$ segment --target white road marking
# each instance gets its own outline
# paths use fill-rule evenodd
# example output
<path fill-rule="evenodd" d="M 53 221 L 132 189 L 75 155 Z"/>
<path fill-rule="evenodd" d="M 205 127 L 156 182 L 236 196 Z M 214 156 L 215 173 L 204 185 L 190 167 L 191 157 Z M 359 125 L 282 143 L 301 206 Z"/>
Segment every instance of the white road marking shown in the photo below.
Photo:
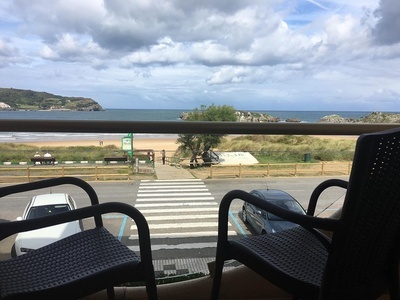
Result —
<path fill-rule="evenodd" d="M 138 199 L 140 197 L 164 197 L 169 196 L 167 197 L 174 196 L 182 196 L 182 193 L 167 193 L 169 194 L 163 193 L 158 193 L 146 194 L 138 193 L 137 195 Z M 209 192 L 204 192 L 200 193 L 184 193 L 184 196 L 198 196 L 200 195 L 209 196 L 212 194 Z"/>
<path fill-rule="evenodd" d="M 218 212 L 219 208 L 217 207 L 209 207 L 189 208 L 183 208 L 179 207 L 177 208 L 173 208 L 147 209 L 143 209 L 142 208 L 141 213 L 145 215 L 151 214 L 162 213 L 170 213 L 179 214 L 189 212 Z"/>
<path fill-rule="evenodd" d="M 191 220 L 198 219 L 205 219 L 218 218 L 218 214 L 205 214 L 187 215 L 182 214 L 178 215 L 174 215 L 152 216 L 146 216 L 146 220 L 149 221 L 161 221 L 166 220 L 170 221 L 174 220 L 193 219 Z"/>
<path fill-rule="evenodd" d="M 210 248 L 214 248 L 218 245 L 217 244 L 216 242 L 212 242 L 208 243 L 192 243 L 172 245 L 162 244 L 157 245 L 153 244 L 151 246 L 152 251 L 161 250 L 167 250 L 174 249 L 172 250 L 183 249 L 195 249 Z M 139 246 L 128 246 L 128 248 L 136 252 L 140 252 Z"/>
<path fill-rule="evenodd" d="M 165 190 L 181 188 L 188 189 L 195 189 L 200 187 L 204 188 L 208 190 L 204 185 L 196 184 L 198 185 L 185 185 L 179 186 L 181 185 L 163 186 L 158 186 L 160 185 L 154 186 L 141 186 L 139 187 L 139 191 L 142 190 L 159 189 L 165 189 Z"/>
<path fill-rule="evenodd" d="M 205 201 L 210 200 L 214 200 L 214 197 L 210 197 L 204 196 L 202 197 L 184 197 L 158 198 L 141 198 L 137 200 L 137 201 L 141 203 L 144 202 L 162 202 L 181 201 L 196 201 L 200 200 Z"/>
<path fill-rule="evenodd" d="M 180 189 L 173 188 L 175 189 L 165 189 L 149 190 L 145 190 L 139 189 L 138 195 L 140 195 L 142 193 L 162 193 L 179 192 L 208 192 L 208 189 L 206 188 L 196 188 L 188 189 L 184 188 Z M 168 195 L 167 193 L 166 195 Z"/>
<path fill-rule="evenodd" d="M 165 203 L 159 204 L 161 203 L 142 204 L 136 204 L 135 206 L 136 208 L 151 207 L 161 207 L 159 206 L 167 207 L 167 206 L 171 207 L 190 206 L 205 206 L 210 205 L 208 206 L 217 205 L 215 202 L 196 202 L 182 203 L 178 202 L 176 203 Z"/>
<path fill-rule="evenodd" d="M 218 236 L 218 232 L 216 231 L 203 231 L 199 232 L 195 232 L 175 233 L 161 233 L 151 234 L 151 238 L 179 238 L 200 237 L 214 237 Z M 132 240 L 136 240 L 138 239 L 138 235 L 137 234 L 133 234 L 128 238 Z M 231 236 L 237 235 L 236 231 L 228 231 L 228 235 Z"/>

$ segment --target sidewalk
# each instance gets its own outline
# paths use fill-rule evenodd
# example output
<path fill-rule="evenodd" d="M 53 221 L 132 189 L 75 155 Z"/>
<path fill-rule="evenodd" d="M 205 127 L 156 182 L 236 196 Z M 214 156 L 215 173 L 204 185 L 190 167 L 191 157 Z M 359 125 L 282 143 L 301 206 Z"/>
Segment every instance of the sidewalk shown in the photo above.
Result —
<path fill-rule="evenodd" d="M 183 168 L 176 168 L 175 166 L 171 166 L 167 164 L 164 165 L 160 162 L 156 162 L 155 165 L 155 172 L 158 180 L 165 180 L 186 179 L 191 179 L 195 178 L 190 172 Z"/>

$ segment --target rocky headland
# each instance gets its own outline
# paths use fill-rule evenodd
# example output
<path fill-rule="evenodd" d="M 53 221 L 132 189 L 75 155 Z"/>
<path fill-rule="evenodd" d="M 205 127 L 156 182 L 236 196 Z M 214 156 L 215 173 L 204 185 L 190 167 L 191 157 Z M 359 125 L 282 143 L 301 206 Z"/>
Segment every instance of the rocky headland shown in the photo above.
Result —
<path fill-rule="evenodd" d="M 99 103 L 90 98 L 80 97 L 66 97 L 45 92 L 39 92 L 28 90 L 9 88 L 0 88 L 0 110 L 62 110 L 85 111 L 102 111 L 104 110 Z"/>
<path fill-rule="evenodd" d="M 400 123 L 400 114 L 392 113 L 375 112 L 363 117 L 354 119 L 352 118 L 345 118 L 338 115 L 331 115 L 325 116 L 318 121 L 320 123 Z M 237 122 L 246 122 L 269 123 L 282 122 L 295 123 L 302 122 L 302 120 L 295 118 L 289 118 L 285 120 L 282 120 L 278 117 L 272 116 L 272 115 L 254 112 L 250 112 L 236 111 Z M 188 113 L 184 112 L 180 114 L 180 119 L 185 120 L 187 119 Z"/>
<path fill-rule="evenodd" d="M 350 118 L 345 118 L 338 115 L 332 115 L 326 116 L 320 119 L 319 122 L 322 123 L 400 123 L 400 114 L 392 113 L 376 112 L 375 112 L 363 117 L 354 119 Z"/>

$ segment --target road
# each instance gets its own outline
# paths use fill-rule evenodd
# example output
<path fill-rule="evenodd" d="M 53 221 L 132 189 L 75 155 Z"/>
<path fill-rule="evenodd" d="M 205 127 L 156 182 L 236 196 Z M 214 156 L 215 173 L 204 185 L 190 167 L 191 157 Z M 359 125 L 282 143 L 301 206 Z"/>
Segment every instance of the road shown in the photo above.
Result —
<path fill-rule="evenodd" d="M 191 259 L 195 261 L 201 258 L 211 261 L 214 256 L 217 237 L 218 208 L 219 202 L 225 193 L 233 189 L 242 189 L 248 191 L 261 188 L 280 189 L 285 190 L 293 196 L 306 208 L 310 194 L 317 184 L 328 178 L 324 177 L 292 178 L 275 178 L 259 179 L 165 180 L 125 182 L 90 182 L 98 194 L 101 203 L 112 201 L 124 202 L 135 206 L 143 213 L 149 224 L 152 239 L 153 259 L 162 261 L 165 274 L 165 261 L 169 259 Z M 89 200 L 79 188 L 68 186 L 59 186 L 54 188 L 20 194 L 3 198 L 0 211 L 0 220 L 13 220 L 20 216 L 30 198 L 35 194 L 53 192 L 66 192 L 72 195 L 80 208 L 89 204 Z M 132 220 L 118 214 L 110 214 L 105 217 L 105 226 L 124 243 L 134 250 L 138 250 L 136 228 Z M 252 234 L 240 219 L 242 202 L 236 199 L 231 206 L 229 233 L 232 237 Z M 316 214 L 320 213 L 338 199 L 344 195 L 344 189 L 334 188 L 323 194 L 318 206 Z M 10 237 L 0 243 L 0 259 L 8 258 L 14 237 Z M 92 226 L 92 222 L 84 220 L 84 228 Z"/>

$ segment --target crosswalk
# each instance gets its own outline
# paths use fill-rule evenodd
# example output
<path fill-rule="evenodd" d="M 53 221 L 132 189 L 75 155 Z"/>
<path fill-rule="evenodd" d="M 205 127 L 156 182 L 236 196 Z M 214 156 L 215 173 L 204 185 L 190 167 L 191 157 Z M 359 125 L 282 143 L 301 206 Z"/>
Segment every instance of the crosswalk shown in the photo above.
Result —
<path fill-rule="evenodd" d="M 197 257 L 202 253 L 206 256 L 211 254 L 215 254 L 215 250 L 217 238 L 218 216 L 218 204 L 204 183 L 201 179 L 185 179 L 181 180 L 142 180 L 139 187 L 135 207 L 142 212 L 149 224 L 153 254 L 157 257 L 156 251 L 174 250 L 195 250 L 192 255 L 189 251 L 178 255 L 189 257 Z M 129 239 L 133 240 L 137 240 L 137 234 L 136 227 L 132 225 Z M 229 235 L 236 235 L 230 223 Z M 139 246 L 131 246 L 131 249 L 137 251 Z"/>

